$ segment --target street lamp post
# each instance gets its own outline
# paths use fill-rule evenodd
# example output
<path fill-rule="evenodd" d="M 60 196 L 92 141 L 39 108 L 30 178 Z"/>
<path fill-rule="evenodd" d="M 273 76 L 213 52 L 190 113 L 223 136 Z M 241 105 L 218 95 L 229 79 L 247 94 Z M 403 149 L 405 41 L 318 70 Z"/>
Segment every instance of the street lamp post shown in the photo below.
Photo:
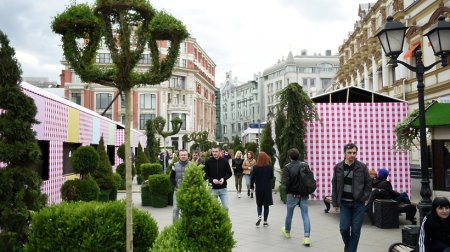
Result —
<path fill-rule="evenodd" d="M 445 21 L 444 17 L 439 17 L 438 22 L 425 34 L 430 42 L 435 55 L 440 57 L 441 59 L 426 67 L 422 60 L 422 51 L 419 49 L 415 51 L 416 63 L 415 67 L 397 59 L 403 50 L 403 42 L 407 28 L 400 22 L 393 21 L 393 17 L 389 16 L 386 23 L 376 35 L 378 37 L 386 56 L 390 57 L 390 63 L 394 68 L 399 64 L 404 66 L 416 74 L 417 82 L 419 118 L 419 134 L 421 162 L 421 187 L 420 194 L 422 198 L 417 207 L 419 211 L 421 221 L 431 208 L 431 197 L 432 193 L 430 188 L 427 162 L 428 160 L 426 133 L 425 108 L 424 101 L 424 73 L 440 63 L 443 67 L 447 66 L 447 58 L 450 52 L 450 23 Z"/>

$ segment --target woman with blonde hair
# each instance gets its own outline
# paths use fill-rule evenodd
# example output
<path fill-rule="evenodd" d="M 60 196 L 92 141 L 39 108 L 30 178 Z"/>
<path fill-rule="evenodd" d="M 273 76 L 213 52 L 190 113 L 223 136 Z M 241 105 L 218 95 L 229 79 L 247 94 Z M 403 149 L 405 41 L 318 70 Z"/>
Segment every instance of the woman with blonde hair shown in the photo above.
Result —
<path fill-rule="evenodd" d="M 235 180 L 235 185 L 237 193 L 237 197 L 240 198 L 241 196 L 242 183 L 243 171 L 243 164 L 244 160 L 243 157 L 242 152 L 238 150 L 236 153 L 235 157 L 236 158 L 232 159 L 232 167 Z"/>
<path fill-rule="evenodd" d="M 247 195 L 252 198 L 253 198 L 253 190 L 251 190 L 250 182 L 250 178 L 252 170 L 252 167 L 256 164 L 256 160 L 254 158 L 254 153 L 251 151 L 247 151 L 246 155 L 247 159 L 244 161 L 243 166 L 243 174 L 246 181 L 247 191 Z"/>
<path fill-rule="evenodd" d="M 264 205 L 264 227 L 269 226 L 267 221 L 269 212 L 269 206 L 273 205 L 272 190 L 272 180 L 274 176 L 273 167 L 271 164 L 271 158 L 264 152 L 260 152 L 258 156 L 258 162 L 254 165 L 253 170 L 251 177 L 251 188 L 257 187 L 255 192 L 257 208 L 258 219 L 255 226 L 260 226 L 261 220 L 262 209 Z"/>

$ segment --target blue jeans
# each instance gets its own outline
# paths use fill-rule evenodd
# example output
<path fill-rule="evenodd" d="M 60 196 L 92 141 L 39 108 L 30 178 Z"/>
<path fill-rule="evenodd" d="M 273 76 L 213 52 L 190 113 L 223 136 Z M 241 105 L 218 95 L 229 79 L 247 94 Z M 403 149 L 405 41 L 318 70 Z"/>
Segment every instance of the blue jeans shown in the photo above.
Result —
<path fill-rule="evenodd" d="M 346 252 L 356 252 L 358 245 L 360 236 L 361 228 L 363 223 L 365 211 L 365 204 L 362 202 L 351 202 L 341 201 L 340 212 L 340 232 L 344 243 L 346 248 L 347 248 Z"/>
<path fill-rule="evenodd" d="M 251 175 L 247 174 L 242 175 L 244 176 L 246 183 L 247 190 L 250 190 L 253 192 L 253 190 L 251 190 L 251 186 L 250 184 L 251 182 Z"/>
<path fill-rule="evenodd" d="M 298 206 L 300 207 L 301 215 L 303 222 L 304 234 L 305 238 L 310 236 L 310 222 L 308 212 L 308 198 L 296 198 L 291 194 L 287 194 L 287 199 L 286 203 L 287 209 L 287 214 L 285 220 L 285 228 L 286 232 L 290 232 L 291 228 L 291 224 L 295 207 Z"/>
<path fill-rule="evenodd" d="M 212 189 L 212 194 L 214 198 L 215 198 L 219 197 L 224 208 L 228 211 L 228 195 L 227 188 L 224 188 L 220 189 Z"/>

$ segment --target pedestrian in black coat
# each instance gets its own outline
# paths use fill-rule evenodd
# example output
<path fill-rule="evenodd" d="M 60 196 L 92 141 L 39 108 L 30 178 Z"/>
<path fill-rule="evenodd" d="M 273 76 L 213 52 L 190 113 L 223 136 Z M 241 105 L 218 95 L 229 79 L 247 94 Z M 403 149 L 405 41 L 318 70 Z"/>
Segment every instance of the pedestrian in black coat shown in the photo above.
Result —
<path fill-rule="evenodd" d="M 262 209 L 264 205 L 264 222 L 263 226 L 268 226 L 267 222 L 269 211 L 269 206 L 273 205 L 272 190 L 272 180 L 274 176 L 273 167 L 271 164 L 271 158 L 264 152 L 260 152 L 258 158 L 256 165 L 253 167 L 253 171 L 251 175 L 251 189 L 255 189 L 257 209 L 258 219 L 255 226 L 259 226 L 261 221 Z"/>

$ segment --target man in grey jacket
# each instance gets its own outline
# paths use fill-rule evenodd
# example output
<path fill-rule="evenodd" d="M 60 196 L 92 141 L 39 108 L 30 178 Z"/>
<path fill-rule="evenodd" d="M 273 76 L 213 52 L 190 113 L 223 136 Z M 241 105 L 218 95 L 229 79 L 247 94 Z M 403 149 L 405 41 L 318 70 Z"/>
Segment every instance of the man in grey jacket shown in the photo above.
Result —
<path fill-rule="evenodd" d="M 372 189 L 371 186 L 371 181 L 368 170 L 365 164 L 355 159 L 358 149 L 356 145 L 352 143 L 344 145 L 345 159 L 334 166 L 334 172 L 332 180 L 332 204 L 336 212 L 340 207 L 340 232 L 345 245 L 344 250 L 346 252 L 356 252 L 358 246 L 360 234 L 365 212 L 365 202 L 369 197 Z"/>
<path fill-rule="evenodd" d="M 174 187 L 173 204 L 173 222 L 174 222 L 179 219 L 180 211 L 180 210 L 177 205 L 176 197 L 176 193 L 177 189 L 180 185 L 184 175 L 185 169 L 191 164 L 188 160 L 188 154 L 187 150 L 183 150 L 185 149 L 179 151 L 179 161 L 174 164 L 171 171 L 170 178 L 172 183 Z"/>

